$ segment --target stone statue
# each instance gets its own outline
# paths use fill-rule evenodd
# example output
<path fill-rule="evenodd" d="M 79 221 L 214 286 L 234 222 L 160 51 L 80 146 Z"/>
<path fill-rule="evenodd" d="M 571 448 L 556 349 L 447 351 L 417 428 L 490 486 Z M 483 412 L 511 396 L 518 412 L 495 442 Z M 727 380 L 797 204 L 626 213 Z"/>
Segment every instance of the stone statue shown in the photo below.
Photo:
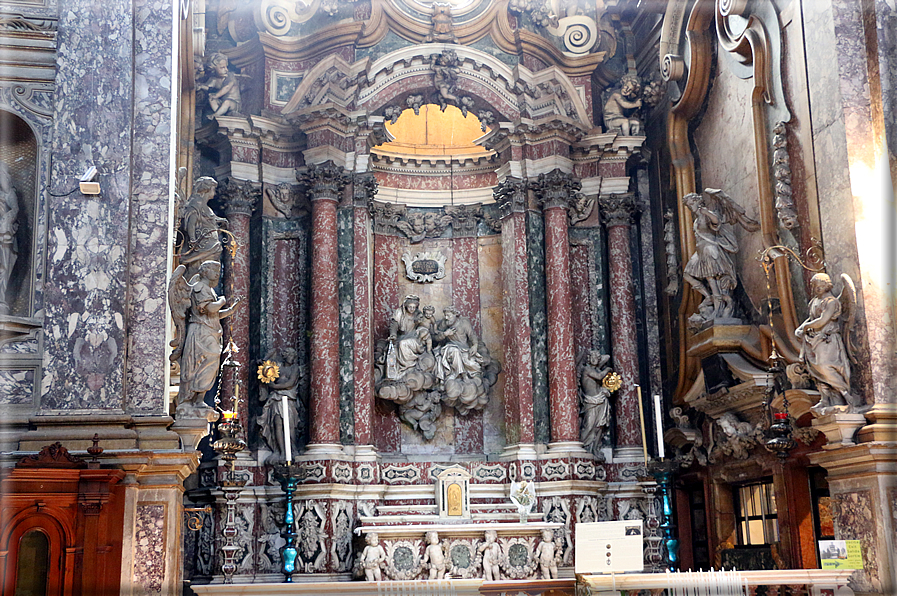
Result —
<path fill-rule="evenodd" d="M 500 577 L 501 548 L 497 542 L 497 532 L 494 530 L 486 530 L 485 535 L 485 541 L 477 549 L 478 553 L 482 553 L 482 562 L 485 581 L 498 581 Z"/>
<path fill-rule="evenodd" d="M 585 448 L 595 455 L 599 455 L 605 432 L 610 422 L 611 409 L 609 401 L 610 392 L 602 383 L 606 375 L 611 372 L 611 368 L 606 365 L 610 359 L 610 355 L 602 355 L 598 350 L 590 350 L 587 361 L 581 365 L 580 380 L 580 391 L 582 416 L 581 421 L 581 440 Z"/>
<path fill-rule="evenodd" d="M 810 409 L 817 415 L 823 415 L 835 409 L 847 410 L 852 413 L 862 406 L 862 400 L 850 392 L 851 364 L 854 360 L 850 333 L 853 326 L 856 307 L 856 290 L 852 279 L 846 274 L 841 274 L 842 292 L 836 297 L 833 293 L 833 284 L 830 276 L 824 273 L 816 273 L 810 281 L 812 297 L 809 303 L 809 317 L 794 331 L 801 344 L 800 359 L 821 395 L 820 401 Z"/>
<path fill-rule="evenodd" d="M 214 289 L 219 283 L 221 266 L 218 261 L 206 261 L 199 267 L 199 272 L 188 281 L 185 276 L 186 267 L 180 264 L 174 272 L 169 287 L 169 301 L 176 328 L 176 338 L 170 343 L 175 349 L 169 358 L 180 363 L 180 383 L 177 401 L 179 414 L 211 409 L 203 403 L 205 393 L 213 387 L 219 372 L 222 349 L 222 330 L 220 320 L 232 315 L 239 303 L 239 299 L 225 309 L 226 298 L 217 296 Z"/>
<path fill-rule="evenodd" d="M 429 570 L 429 580 L 440 579 L 444 579 L 446 571 L 446 558 L 439 540 L 438 532 L 431 531 L 426 533 L 426 540 L 428 545 L 425 550 L 423 560 L 423 567 Z"/>
<path fill-rule="evenodd" d="M 375 373 L 375 390 L 377 397 L 398 403 L 400 417 L 430 441 L 435 435 L 437 419 L 441 413 L 443 404 L 454 408 L 462 415 L 485 408 L 500 370 L 500 363 L 491 357 L 488 350 L 477 335 L 469 319 L 461 316 L 453 306 L 445 307 L 441 321 L 434 318 L 435 309 L 428 305 L 421 313 L 419 296 L 409 295 L 393 313 L 390 323 L 390 334 L 387 340 L 378 344 Z"/>
<path fill-rule="evenodd" d="M 7 295 L 8 285 L 17 256 L 16 234 L 18 227 L 17 219 L 19 211 L 19 207 L 16 189 L 14 188 L 7 164 L 0 161 L 0 315 L 7 315 L 11 311 L 7 301 Z"/>
<path fill-rule="evenodd" d="M 434 72 L 434 86 L 437 92 L 436 99 L 439 104 L 442 111 L 444 111 L 448 105 L 458 105 L 460 99 L 456 94 L 457 76 L 460 69 L 460 61 L 454 50 L 447 50 L 441 54 L 431 56 L 431 66 Z"/>
<path fill-rule="evenodd" d="M 541 533 L 542 539 L 535 552 L 535 558 L 538 560 L 542 579 L 558 579 L 558 561 L 560 553 L 554 541 L 554 534 L 552 530 L 548 529 L 544 529 Z"/>
<path fill-rule="evenodd" d="M 179 262 L 187 267 L 187 279 L 192 278 L 197 272 L 200 265 L 206 261 L 221 261 L 222 253 L 222 246 L 220 238 L 220 229 L 227 226 L 227 220 L 215 215 L 208 203 L 214 196 L 217 183 L 212 177 L 201 177 L 194 182 L 192 193 L 183 208 L 183 220 L 181 224 L 182 246 L 178 256 Z"/>
<path fill-rule="evenodd" d="M 453 27 L 452 8 L 450 4 L 435 2 L 432 4 L 431 29 L 425 39 L 425 43 L 434 42 L 439 42 L 458 43 L 458 40 L 454 32 Z"/>
<path fill-rule="evenodd" d="M 750 450 L 757 446 L 763 437 L 763 430 L 753 425 L 749 422 L 741 421 L 733 412 L 725 412 L 715 421 L 719 430 L 712 433 L 713 444 L 708 449 L 710 462 L 715 463 L 719 461 L 725 456 L 740 460 L 748 459 Z"/>
<path fill-rule="evenodd" d="M 361 554 L 362 567 L 363 567 L 366 581 L 382 581 L 382 573 L 381 569 L 387 558 L 385 550 L 379 543 L 379 537 L 377 533 L 371 532 L 366 535 L 366 540 L 367 544 Z"/>
<path fill-rule="evenodd" d="M 236 114 L 240 112 L 242 104 L 240 87 L 236 75 L 228 70 L 228 59 L 224 54 L 216 52 L 208 59 L 212 74 L 205 82 L 197 85 L 197 90 L 209 91 L 209 103 L 213 110 L 212 118 L 232 114 Z"/>
<path fill-rule="evenodd" d="M 512 482 L 510 488 L 510 499 L 516 505 L 520 518 L 521 523 L 525 523 L 531 511 L 536 503 L 535 487 L 533 481 L 523 480 Z"/>
<path fill-rule="evenodd" d="M 624 136 L 636 136 L 641 134 L 642 123 L 637 116 L 642 106 L 640 95 L 642 91 L 642 85 L 638 78 L 632 75 L 622 76 L 620 89 L 612 91 L 605 103 L 603 116 L 606 132 L 616 132 Z"/>
<path fill-rule="evenodd" d="M 738 244 L 735 235 L 734 224 L 738 224 L 751 233 L 761 228 L 758 222 L 746 216 L 744 210 L 721 190 L 708 188 L 702 193 L 689 193 L 682 200 L 694 215 L 693 227 L 695 236 L 696 249 L 685 266 L 683 276 L 704 298 L 696 314 L 689 319 L 691 326 L 700 327 L 721 319 L 731 319 L 735 310 L 731 295 L 737 284 L 735 265 L 732 255 L 738 251 Z"/>
<path fill-rule="evenodd" d="M 279 377 L 260 393 L 260 401 L 264 404 L 262 414 L 258 421 L 263 438 L 273 452 L 268 459 L 269 463 L 286 461 L 284 445 L 282 400 L 287 399 L 289 420 L 287 422 L 291 435 L 291 460 L 296 461 L 298 453 L 298 431 L 303 425 L 298 398 L 298 388 L 300 377 L 300 370 L 297 351 L 293 348 L 288 348 L 283 351 L 283 361 L 279 365 Z M 264 360 L 275 360 L 278 356 L 272 351 Z"/>

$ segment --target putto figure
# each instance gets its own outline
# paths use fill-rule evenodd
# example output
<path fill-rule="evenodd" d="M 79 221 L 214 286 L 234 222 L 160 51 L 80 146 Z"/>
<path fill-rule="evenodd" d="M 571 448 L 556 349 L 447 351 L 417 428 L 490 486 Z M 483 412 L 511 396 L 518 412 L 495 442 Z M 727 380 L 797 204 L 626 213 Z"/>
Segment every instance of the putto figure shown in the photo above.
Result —
<path fill-rule="evenodd" d="M 440 543 L 438 533 L 434 531 L 431 531 L 426 533 L 426 540 L 428 545 L 425 550 L 423 560 L 423 565 L 425 569 L 429 569 L 429 580 L 442 579 L 445 577 L 446 569 L 446 561 L 444 552 Z"/>
<path fill-rule="evenodd" d="M 497 533 L 494 529 L 485 531 L 485 540 L 478 548 L 478 553 L 482 553 L 482 562 L 484 577 L 484 581 L 496 581 L 500 580 L 501 548 L 497 542 Z"/>
<path fill-rule="evenodd" d="M 693 225 L 696 248 L 684 269 L 683 276 L 704 298 L 696 314 L 689 319 L 692 326 L 700 327 L 720 319 L 729 319 L 733 318 L 734 306 L 731 294 L 738 284 L 733 256 L 739 249 L 734 228 L 735 223 L 752 233 L 760 229 L 759 223 L 746 215 L 743 209 L 721 190 L 708 188 L 702 193 L 688 193 L 682 201 L 694 215 Z"/>
<path fill-rule="evenodd" d="M 639 97 L 642 91 L 642 85 L 637 77 L 630 75 L 622 76 L 620 89 L 612 91 L 604 105 L 604 123 L 607 132 L 616 132 L 623 136 L 636 136 L 641 134 L 642 123 L 638 117 L 638 113 L 642 106 L 642 99 Z"/>
<path fill-rule="evenodd" d="M 233 314 L 239 302 L 239 298 L 229 307 L 225 308 L 226 300 L 224 296 L 218 297 L 214 289 L 219 283 L 221 266 L 218 261 L 206 261 L 199 267 L 199 272 L 188 281 L 184 276 L 186 269 L 184 265 L 179 265 L 174 272 L 169 287 L 169 300 L 177 333 L 171 344 L 174 349 L 170 359 L 180 363 L 180 383 L 177 401 L 179 414 L 210 410 L 203 402 L 205 393 L 213 387 L 220 368 L 222 348 L 222 329 L 220 320 Z"/>
<path fill-rule="evenodd" d="M 236 75 L 228 70 L 228 59 L 224 54 L 216 52 L 210 57 L 209 62 L 212 73 L 207 81 L 197 86 L 197 90 L 209 91 L 209 103 L 213 110 L 211 118 L 232 114 L 236 114 L 240 112 L 242 105 L 240 86 Z"/>
<path fill-rule="evenodd" d="M 809 302 L 809 317 L 794 331 L 801 344 L 800 358 L 821 396 L 820 401 L 810 409 L 818 416 L 837 409 L 855 412 L 862 406 L 862 400 L 853 394 L 850 389 L 851 365 L 854 360 L 850 332 L 853 326 L 856 307 L 856 290 L 852 279 L 846 274 L 841 275 L 842 289 L 837 298 L 833 293 L 833 284 L 830 276 L 824 273 L 817 273 L 811 279 L 810 284 L 813 297 Z"/>
<path fill-rule="evenodd" d="M 436 434 L 436 419 L 442 413 L 442 406 L 453 407 L 462 415 L 485 408 L 500 370 L 500 363 L 491 357 L 488 350 L 477 335 L 469 319 L 450 306 L 443 309 L 443 319 L 436 320 L 433 306 L 426 306 L 421 312 L 419 296 L 409 295 L 393 313 L 390 323 L 390 334 L 387 340 L 378 344 L 375 374 L 375 389 L 377 397 L 398 403 L 400 417 L 430 441 Z"/>
<path fill-rule="evenodd" d="M 382 581 L 382 573 L 381 569 L 387 558 L 385 550 L 379 543 L 379 537 L 377 533 L 371 532 L 366 535 L 366 542 L 367 544 L 361 554 L 361 562 L 364 572 L 366 581 Z"/>

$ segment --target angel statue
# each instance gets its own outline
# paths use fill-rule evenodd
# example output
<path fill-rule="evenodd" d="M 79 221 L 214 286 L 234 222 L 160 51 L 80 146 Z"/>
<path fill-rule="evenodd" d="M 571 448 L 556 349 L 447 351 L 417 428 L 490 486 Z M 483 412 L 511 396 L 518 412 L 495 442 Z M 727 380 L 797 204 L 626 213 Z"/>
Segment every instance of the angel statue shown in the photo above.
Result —
<path fill-rule="evenodd" d="M 607 364 L 610 359 L 610 355 L 603 355 L 597 350 L 589 350 L 587 360 L 581 356 L 579 368 L 582 419 L 581 420 L 581 440 L 585 449 L 598 456 L 601 448 L 605 432 L 610 422 L 611 409 L 609 401 L 611 391 L 603 385 L 602 381 L 612 370 Z"/>
<path fill-rule="evenodd" d="M 222 245 L 219 231 L 228 224 L 227 219 L 216 216 L 208 203 L 214 196 L 217 183 L 213 178 L 203 176 L 194 182 L 191 195 L 183 207 L 183 219 L 181 225 L 183 237 L 183 246 L 178 256 L 179 262 L 187 267 L 187 278 L 191 279 L 198 271 L 199 266 L 207 261 L 220 261 L 222 254 Z"/>
<path fill-rule="evenodd" d="M 262 436 L 272 451 L 268 463 L 281 462 L 287 459 L 283 425 L 287 423 L 291 438 L 290 446 L 291 453 L 289 459 L 295 461 L 298 457 L 300 428 L 304 427 L 303 404 L 299 401 L 298 392 L 301 372 L 296 348 L 285 348 L 282 358 L 273 349 L 266 357 L 266 361 L 280 360 L 279 376 L 260 392 L 260 401 L 264 404 L 262 413 L 258 420 Z M 284 421 L 283 399 L 287 401 L 288 420 Z"/>
<path fill-rule="evenodd" d="M 214 386 L 220 367 L 220 359 L 222 351 L 222 329 L 220 320 L 233 314 L 240 300 L 235 300 L 231 306 L 225 308 L 226 298 L 217 296 L 214 289 L 219 284 L 221 265 L 216 261 L 206 261 L 199 267 L 199 272 L 188 281 L 185 276 L 186 266 L 180 265 L 176 268 L 169 284 L 169 302 L 176 328 L 176 334 L 170 345 L 174 348 L 169 360 L 180 363 L 180 383 L 177 401 L 179 414 L 209 410 L 203 401 L 206 392 Z"/>
<path fill-rule="evenodd" d="M 795 335 L 801 342 L 800 359 L 821 395 L 820 401 L 810 409 L 819 416 L 836 409 L 845 409 L 855 413 L 862 405 L 862 400 L 850 392 L 851 363 L 855 361 L 850 335 L 856 310 L 856 290 L 852 279 L 846 274 L 841 273 L 842 291 L 837 297 L 833 294 L 833 284 L 830 276 L 824 273 L 817 273 L 810 280 L 812 296 L 808 306 L 809 316 L 795 331 Z"/>
<path fill-rule="evenodd" d="M 739 250 L 734 228 L 736 223 L 751 233 L 760 229 L 759 223 L 746 215 L 743 209 L 721 190 L 708 188 L 702 193 L 689 193 L 682 200 L 694 216 L 693 226 L 695 237 L 696 248 L 684 269 L 683 276 L 704 298 L 696 314 L 689 318 L 691 324 L 699 327 L 720 319 L 731 319 L 735 310 L 731 295 L 737 284 L 735 265 L 732 255 Z"/>

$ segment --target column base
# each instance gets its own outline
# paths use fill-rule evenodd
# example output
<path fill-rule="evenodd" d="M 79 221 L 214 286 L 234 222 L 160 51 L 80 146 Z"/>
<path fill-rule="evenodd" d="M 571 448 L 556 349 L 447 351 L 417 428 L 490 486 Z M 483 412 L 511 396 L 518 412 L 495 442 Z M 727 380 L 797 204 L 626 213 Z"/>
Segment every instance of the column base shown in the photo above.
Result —
<path fill-rule="evenodd" d="M 582 441 L 560 441 L 548 444 L 548 454 L 557 457 L 557 456 L 594 457 L 584 447 Z"/>
<path fill-rule="evenodd" d="M 613 450 L 613 457 L 614 463 L 628 463 L 632 462 L 645 464 L 644 452 L 643 448 L 639 446 L 624 446 L 622 447 L 618 447 Z"/>
<path fill-rule="evenodd" d="M 196 450 L 201 439 L 210 433 L 211 429 L 210 426 L 218 417 L 218 413 L 210 408 L 205 418 L 178 418 L 170 428 L 180 436 L 182 443 L 184 449 Z"/>
<path fill-rule="evenodd" d="M 502 461 L 525 460 L 534 460 L 538 459 L 538 454 L 535 447 L 535 444 L 529 444 L 522 443 L 511 445 L 505 447 L 499 459 Z"/>
<path fill-rule="evenodd" d="M 344 446 L 343 448 L 346 453 L 354 456 L 353 457 L 354 461 L 363 462 L 374 462 L 379 459 L 379 455 L 374 446 L 372 445 L 355 445 L 353 446 Z"/>
<path fill-rule="evenodd" d="M 865 416 L 871 423 L 858 431 L 857 437 L 859 442 L 882 442 L 893 443 L 897 442 L 897 404 L 875 404 L 870 410 L 865 413 Z"/>
<path fill-rule="evenodd" d="M 301 459 L 326 459 L 335 456 L 341 456 L 346 455 L 342 445 L 338 444 L 307 444 L 305 452 L 301 457 Z"/>

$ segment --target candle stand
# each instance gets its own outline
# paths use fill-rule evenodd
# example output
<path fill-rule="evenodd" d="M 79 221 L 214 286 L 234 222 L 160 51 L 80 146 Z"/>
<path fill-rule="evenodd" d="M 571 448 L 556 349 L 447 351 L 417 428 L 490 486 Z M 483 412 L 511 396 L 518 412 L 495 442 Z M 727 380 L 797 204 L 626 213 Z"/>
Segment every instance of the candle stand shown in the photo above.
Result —
<path fill-rule="evenodd" d="M 234 411 L 223 411 L 221 420 L 218 425 L 219 438 L 213 443 L 213 447 L 228 465 L 221 487 L 225 497 L 226 505 L 226 513 L 222 532 L 225 542 L 222 548 L 223 557 L 222 572 L 225 577 L 224 582 L 230 584 L 236 571 L 236 557 L 241 548 L 234 543 L 238 532 L 236 525 L 236 502 L 248 479 L 245 475 L 238 475 L 234 468 L 234 463 L 237 453 L 245 448 L 247 444 L 238 437 L 242 428 Z"/>
<path fill-rule="evenodd" d="M 286 541 L 281 550 L 283 565 L 284 583 L 293 583 L 292 575 L 295 571 L 295 563 L 298 555 L 297 544 L 297 535 L 294 528 L 293 495 L 296 488 L 297 478 L 293 473 L 293 465 L 275 467 L 275 474 L 286 494 L 284 524 L 281 535 Z"/>
<path fill-rule="evenodd" d="M 667 570 L 674 573 L 677 569 L 679 563 L 678 552 L 679 542 L 675 535 L 676 526 L 674 522 L 672 493 L 673 483 L 673 475 L 676 465 L 673 461 L 660 459 L 660 461 L 653 461 L 649 467 L 649 472 L 655 477 L 660 494 L 662 506 L 662 522 L 660 528 L 663 534 L 664 558 Z"/>

